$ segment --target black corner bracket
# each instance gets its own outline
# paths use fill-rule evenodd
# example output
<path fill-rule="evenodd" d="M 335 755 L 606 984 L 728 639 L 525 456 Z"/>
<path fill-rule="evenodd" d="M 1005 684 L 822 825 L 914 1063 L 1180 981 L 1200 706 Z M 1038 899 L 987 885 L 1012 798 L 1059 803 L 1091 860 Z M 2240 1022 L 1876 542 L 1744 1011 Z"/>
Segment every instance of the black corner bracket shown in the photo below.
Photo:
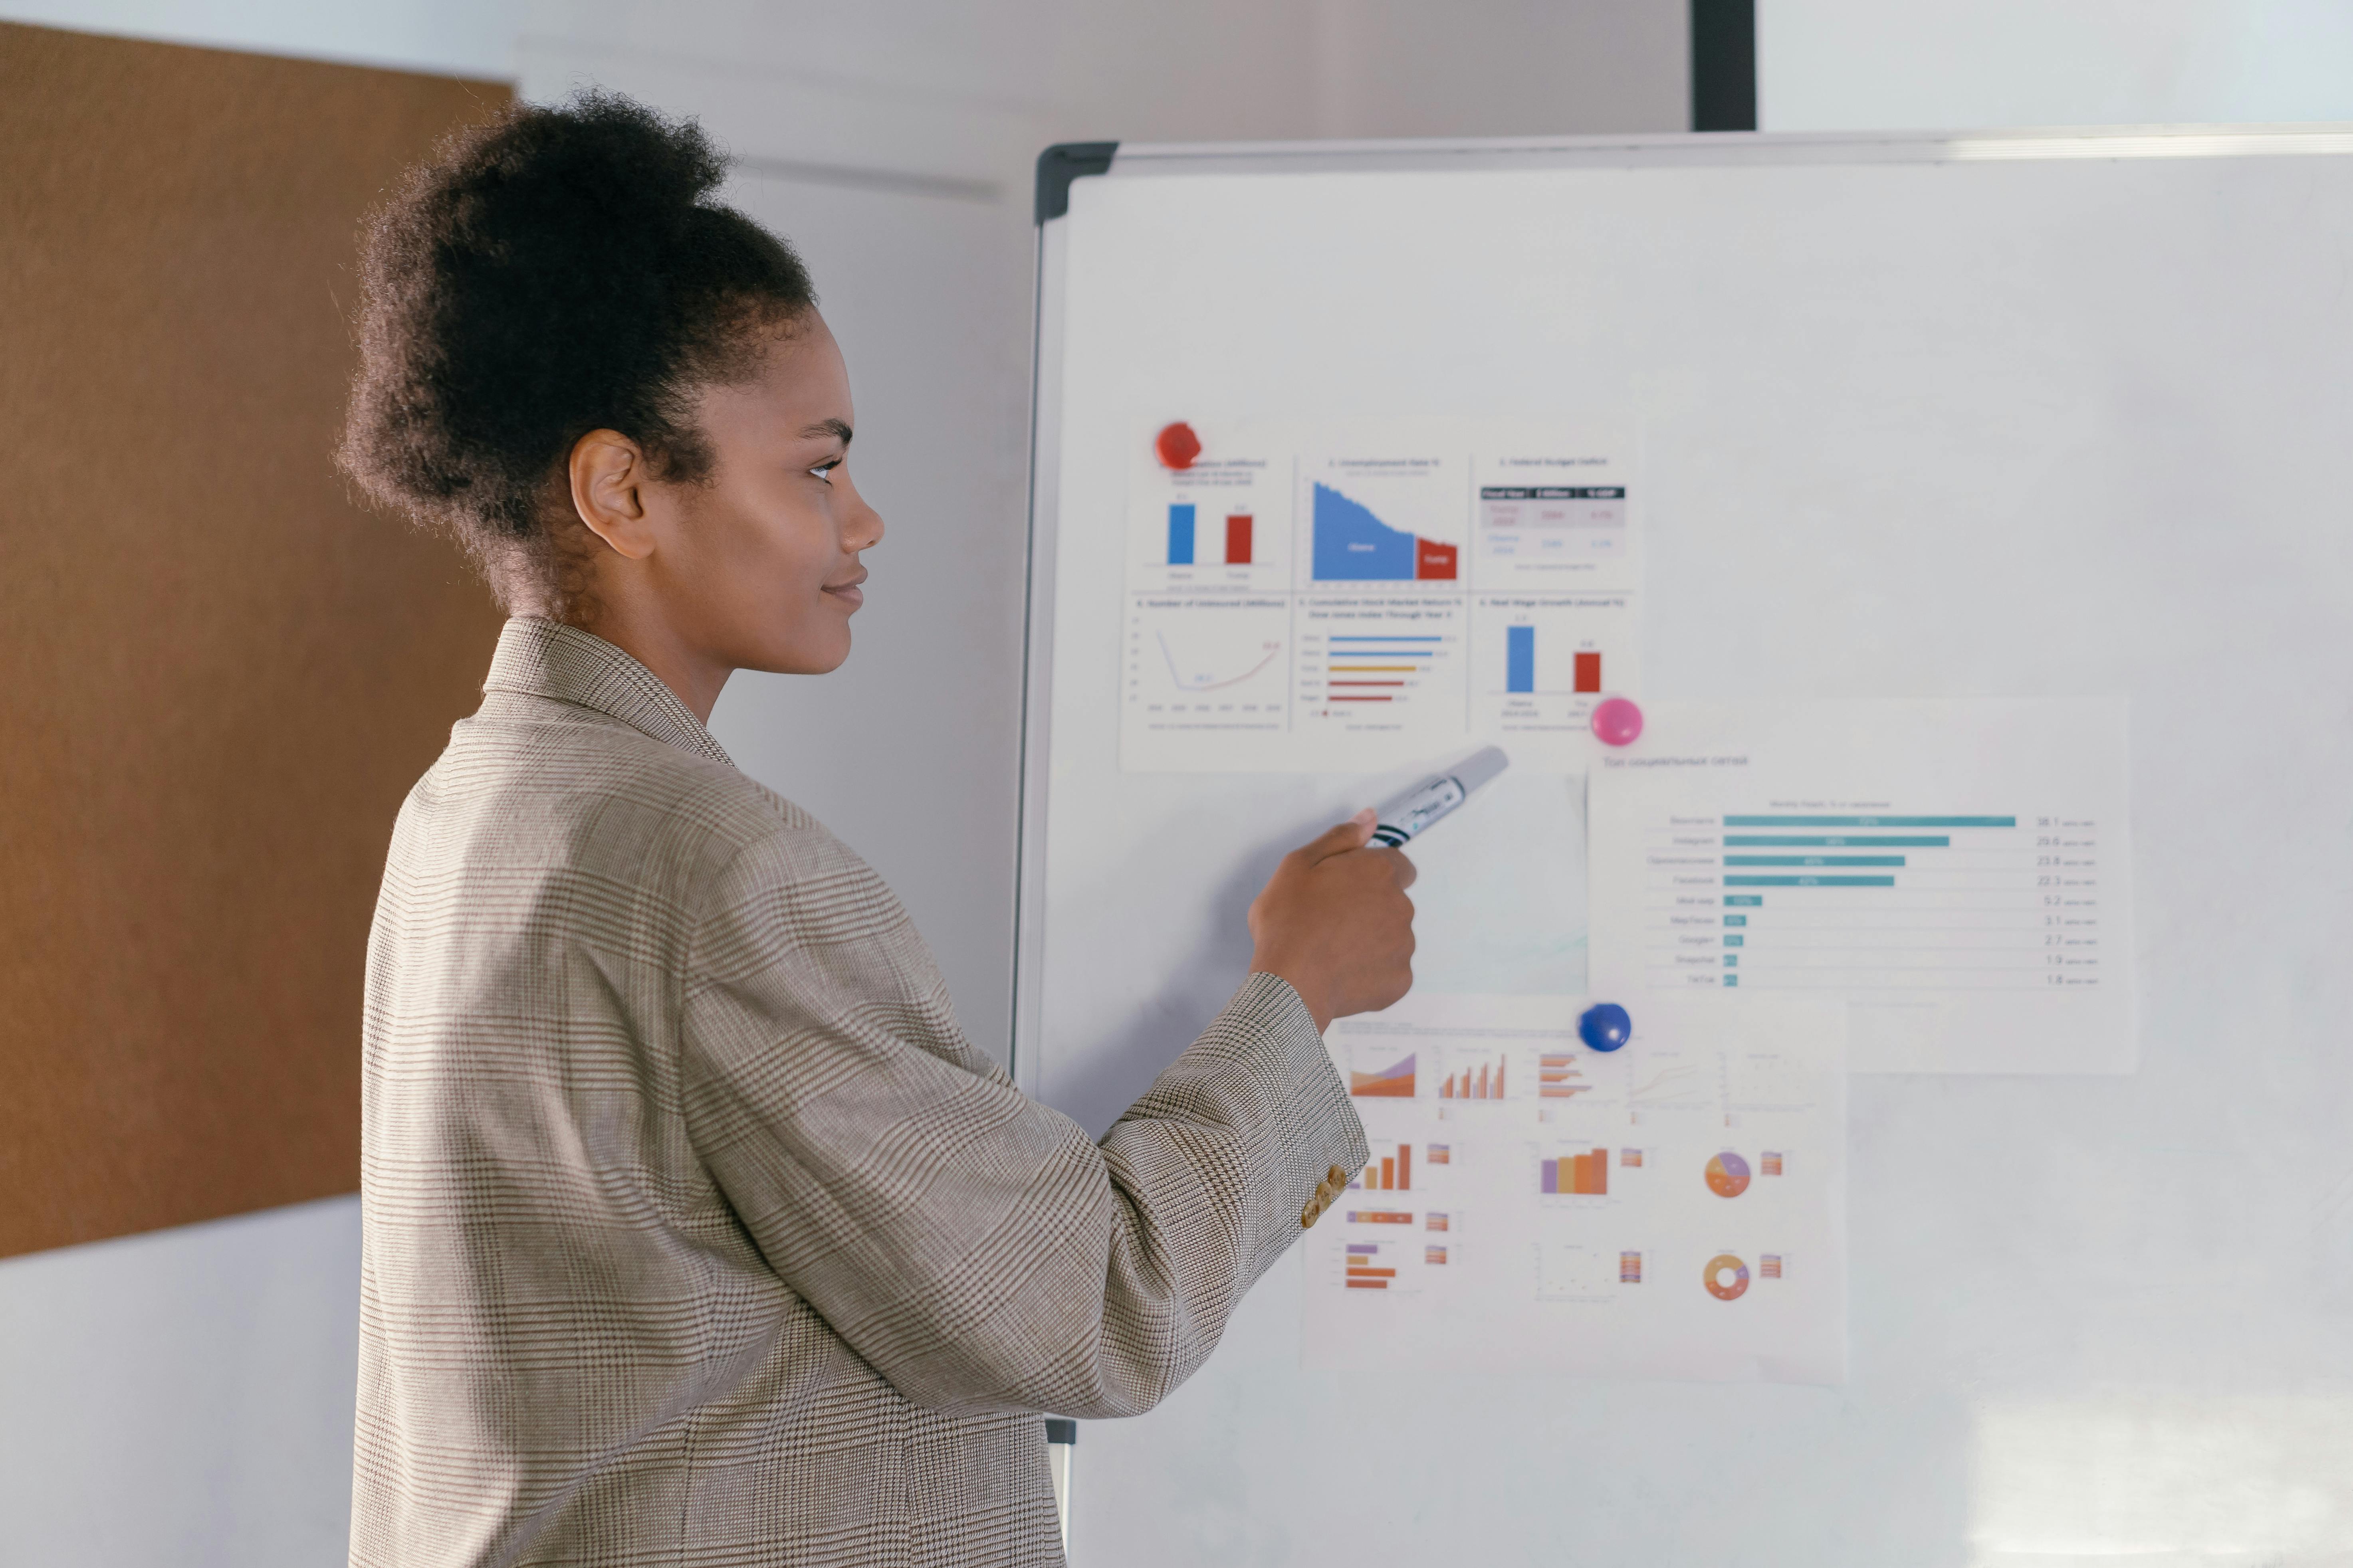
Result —
<path fill-rule="evenodd" d="M 1066 215 L 1069 207 L 1069 189 L 1073 181 L 1081 177 L 1102 174 L 1109 171 L 1119 145 L 1118 142 L 1063 142 L 1047 147 L 1038 157 L 1034 221 L 1039 225 Z"/>

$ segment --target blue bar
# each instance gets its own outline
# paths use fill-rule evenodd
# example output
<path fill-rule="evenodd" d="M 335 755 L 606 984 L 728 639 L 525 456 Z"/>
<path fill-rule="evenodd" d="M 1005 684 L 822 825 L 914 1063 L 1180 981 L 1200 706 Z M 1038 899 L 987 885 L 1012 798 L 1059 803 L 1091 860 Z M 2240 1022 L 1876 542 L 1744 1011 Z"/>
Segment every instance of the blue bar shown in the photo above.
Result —
<path fill-rule="evenodd" d="M 1739 981 L 1739 975 L 1736 973 L 1724 974 L 1724 985 L 1729 987 L 1737 987 Z"/>
<path fill-rule="evenodd" d="M 1724 945 L 1727 947 L 1740 947 L 1745 946 L 1745 935 L 1738 933 L 1728 933 L 1724 936 Z"/>
<path fill-rule="evenodd" d="M 1174 566 L 1195 564 L 1196 506 L 1190 503 L 1172 503 L 1168 509 L 1167 564 Z"/>
<path fill-rule="evenodd" d="M 1918 836 L 1856 837 L 1841 835 L 1781 836 L 1756 835 L 1725 835 L 1722 843 L 1728 847 L 1950 847 L 1949 837 L 1942 835 Z"/>
<path fill-rule="evenodd" d="M 1759 907 L 1764 900 L 1760 895 L 1726 895 L 1722 901 L 1725 905 L 1730 907 Z"/>
<path fill-rule="evenodd" d="M 1533 693 L 1535 689 L 1535 627 L 1531 626 L 1512 626 L 1507 627 L 1507 668 L 1506 689 L 1508 693 Z"/>
<path fill-rule="evenodd" d="M 2018 820 L 2013 816 L 1725 816 L 1721 824 L 1725 827 L 1847 827 L 1930 828 L 2015 827 Z"/>
<path fill-rule="evenodd" d="M 1726 953 L 1724 958 L 1724 964 L 1727 969 L 1737 965 L 1739 959 L 1739 954 Z"/>
<path fill-rule="evenodd" d="M 1725 885 L 1744 887 L 1894 887 L 1895 880 L 1892 876 L 1768 876 L 1726 875 L 1723 879 Z"/>
<path fill-rule="evenodd" d="M 1724 865 L 1746 867 L 1836 867 L 1841 868 L 1883 867 L 1901 868 L 1906 864 L 1905 857 L 1898 855 L 1823 856 L 1726 855 L 1724 858 Z"/>
<path fill-rule="evenodd" d="M 1725 915 L 1724 919 L 1724 924 L 1728 927 L 1744 927 L 1747 922 L 1748 916 L 1743 915 Z"/>

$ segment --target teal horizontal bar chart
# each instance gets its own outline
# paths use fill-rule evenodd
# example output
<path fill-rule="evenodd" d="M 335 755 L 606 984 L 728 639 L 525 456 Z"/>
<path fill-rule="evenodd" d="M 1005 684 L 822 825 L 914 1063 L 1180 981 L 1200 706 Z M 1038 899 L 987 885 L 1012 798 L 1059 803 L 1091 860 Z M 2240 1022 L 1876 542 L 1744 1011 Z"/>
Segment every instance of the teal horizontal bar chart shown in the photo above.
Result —
<path fill-rule="evenodd" d="M 1842 827 L 1946 829 L 1961 828 L 2009 828 L 2017 826 L 2017 817 L 2007 816 L 1960 816 L 1726 815 L 1722 820 L 1723 827 L 1771 828 L 1821 828 Z"/>
<path fill-rule="evenodd" d="M 1894 887 L 1894 879 L 1891 876 L 1727 875 L 1723 879 L 1725 886 L 1732 887 Z"/>
<path fill-rule="evenodd" d="M 1902 868 L 1906 864 L 1905 858 L 1899 855 L 1819 856 L 1728 855 L 1724 858 L 1724 865 L 1744 867 L 1818 867 L 1848 868 L 1879 867 Z"/>
<path fill-rule="evenodd" d="M 1842 835 L 1783 836 L 1776 835 L 1725 835 L 1722 840 L 1725 847 L 1950 847 L 1948 836 L 1854 837 Z"/>
<path fill-rule="evenodd" d="M 1764 900 L 1760 895 L 1728 895 L 1723 900 L 1724 904 L 1730 907 L 1760 907 Z"/>

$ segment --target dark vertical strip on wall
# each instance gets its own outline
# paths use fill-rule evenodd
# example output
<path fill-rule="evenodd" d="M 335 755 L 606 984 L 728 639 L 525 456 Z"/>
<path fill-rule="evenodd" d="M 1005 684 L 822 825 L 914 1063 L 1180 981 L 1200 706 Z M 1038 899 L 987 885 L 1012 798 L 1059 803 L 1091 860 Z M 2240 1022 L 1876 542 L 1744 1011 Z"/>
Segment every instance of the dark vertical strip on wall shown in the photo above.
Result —
<path fill-rule="evenodd" d="M 1755 0 L 1692 0 L 1693 129 L 1697 132 L 1754 131 L 1757 127 Z"/>

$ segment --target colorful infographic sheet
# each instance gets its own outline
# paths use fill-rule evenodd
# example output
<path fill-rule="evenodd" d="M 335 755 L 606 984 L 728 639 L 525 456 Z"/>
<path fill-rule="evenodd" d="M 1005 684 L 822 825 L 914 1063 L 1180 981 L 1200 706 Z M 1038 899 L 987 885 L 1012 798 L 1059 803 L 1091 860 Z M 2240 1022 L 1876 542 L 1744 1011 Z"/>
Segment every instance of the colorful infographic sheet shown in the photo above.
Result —
<path fill-rule="evenodd" d="M 1674 994 L 1631 1006 L 1633 1038 L 1614 1054 L 1588 1050 L 1575 1034 L 1582 999 L 1416 994 L 1385 1013 L 1336 1023 L 1326 1038 L 1368 1131 L 1373 1162 L 1308 1237 L 1303 1362 L 1335 1371 L 1463 1370 L 1718 1381 L 1843 1382 L 1845 1363 L 1844 1009 L 1814 999 Z"/>
<path fill-rule="evenodd" d="M 1503 742 L 1523 765 L 1582 767 L 1592 746 L 1587 722 L 1595 702 L 1637 689 L 1639 548 L 1632 447 L 1622 431 L 1588 420 L 1418 420 L 1320 425 L 1198 421 L 1176 451 L 1199 450 L 1174 468 L 1149 429 L 1139 429 L 1129 498 L 1122 672 L 1121 765 L 1128 772 L 1369 771 L 1407 764 L 1485 740 Z"/>
<path fill-rule="evenodd" d="M 1741 1000 L 1802 994 L 1850 1004 L 1855 1070 L 2019 1073 L 2126 1073 L 2136 1067 L 2126 721 L 2121 701 L 1829 701 L 1725 709 L 1646 703 L 1644 733 L 1629 748 L 1597 759 L 1588 784 L 1592 986 L 1619 999 L 1706 993 Z"/>

